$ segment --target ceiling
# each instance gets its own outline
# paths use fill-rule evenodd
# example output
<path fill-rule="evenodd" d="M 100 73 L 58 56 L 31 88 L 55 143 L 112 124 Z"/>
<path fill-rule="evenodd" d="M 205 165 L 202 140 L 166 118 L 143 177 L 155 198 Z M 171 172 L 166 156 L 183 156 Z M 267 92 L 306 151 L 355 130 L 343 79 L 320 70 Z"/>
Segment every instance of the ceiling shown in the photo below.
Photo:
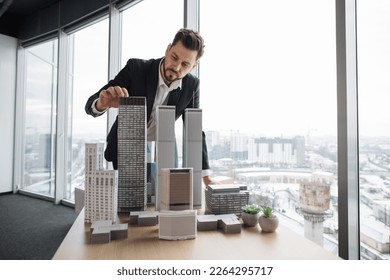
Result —
<path fill-rule="evenodd" d="M 1 13 L 0 12 L 0 16 L 11 16 L 9 15 L 18 16 L 27 16 L 33 13 L 54 3 L 60 1 L 58 0 L 0 0 L 0 10 L 4 9 L 4 13 L 1 15 Z"/>
<path fill-rule="evenodd" d="M 9 36 L 18 37 L 18 31 L 21 24 L 24 20 L 28 16 L 45 8 L 60 0 L 0 0 L 0 34 L 4 34 Z"/>

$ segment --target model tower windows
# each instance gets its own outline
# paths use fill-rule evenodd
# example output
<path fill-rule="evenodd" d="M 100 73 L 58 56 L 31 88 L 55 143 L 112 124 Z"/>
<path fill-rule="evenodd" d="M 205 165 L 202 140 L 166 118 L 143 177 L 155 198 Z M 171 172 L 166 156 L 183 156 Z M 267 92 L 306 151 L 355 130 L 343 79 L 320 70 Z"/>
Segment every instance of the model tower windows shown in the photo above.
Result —
<path fill-rule="evenodd" d="M 147 185 L 146 170 L 147 166 L 146 153 L 146 97 L 128 97 L 120 99 L 118 115 L 118 170 L 119 174 L 118 183 L 118 213 L 130 213 L 130 211 L 142 211 L 146 209 L 147 195 Z"/>

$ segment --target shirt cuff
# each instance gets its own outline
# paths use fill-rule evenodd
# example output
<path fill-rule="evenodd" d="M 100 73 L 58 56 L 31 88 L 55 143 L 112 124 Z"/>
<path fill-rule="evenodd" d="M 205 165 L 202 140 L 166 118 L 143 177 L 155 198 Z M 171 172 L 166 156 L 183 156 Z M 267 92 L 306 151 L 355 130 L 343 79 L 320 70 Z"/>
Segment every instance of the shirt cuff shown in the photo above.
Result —
<path fill-rule="evenodd" d="M 206 170 L 202 170 L 202 177 L 209 176 L 210 176 L 212 172 L 210 171 L 212 170 L 208 169 Z"/>
<path fill-rule="evenodd" d="M 98 100 L 99 99 L 95 99 L 92 104 L 91 107 L 92 112 L 96 118 L 96 116 L 99 116 L 105 113 L 108 109 L 107 107 L 105 110 L 101 111 L 97 110 L 96 107 L 96 103 Z"/>

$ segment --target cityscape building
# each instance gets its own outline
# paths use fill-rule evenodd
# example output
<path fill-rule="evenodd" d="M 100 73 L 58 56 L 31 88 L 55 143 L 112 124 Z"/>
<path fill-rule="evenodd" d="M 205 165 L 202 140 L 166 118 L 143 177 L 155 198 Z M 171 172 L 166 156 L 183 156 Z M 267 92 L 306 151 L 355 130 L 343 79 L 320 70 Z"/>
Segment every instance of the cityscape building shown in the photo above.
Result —
<path fill-rule="evenodd" d="M 296 209 L 297 212 L 304 217 L 304 236 L 309 239 L 323 247 L 323 233 L 324 229 L 323 222 L 328 218 L 332 217 L 333 214 L 330 210 L 330 182 L 322 178 L 312 178 L 309 180 L 304 180 L 300 183 L 299 192 L 299 205 Z"/>
<path fill-rule="evenodd" d="M 248 160 L 261 163 L 274 164 L 290 164 L 300 165 L 304 163 L 305 159 L 305 138 L 301 136 L 297 136 L 293 138 L 267 138 L 263 137 L 257 138 L 248 138 Z"/>

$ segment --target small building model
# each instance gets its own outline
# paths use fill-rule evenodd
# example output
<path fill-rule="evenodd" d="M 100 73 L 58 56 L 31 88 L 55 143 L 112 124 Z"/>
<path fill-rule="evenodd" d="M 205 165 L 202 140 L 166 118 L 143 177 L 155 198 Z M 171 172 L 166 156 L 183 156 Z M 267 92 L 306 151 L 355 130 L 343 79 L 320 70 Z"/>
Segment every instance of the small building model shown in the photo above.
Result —
<path fill-rule="evenodd" d="M 160 199 L 160 210 L 193 210 L 193 172 L 192 168 L 163 168 L 159 170 L 161 174 L 159 186 L 161 194 Z"/>
<path fill-rule="evenodd" d="M 75 187 L 75 211 L 78 215 L 81 212 L 85 205 L 85 187 L 77 187 L 79 186 Z"/>
<path fill-rule="evenodd" d="M 128 238 L 128 225 L 127 223 L 121 224 L 113 224 L 112 221 L 96 221 L 94 222 L 93 222 L 90 228 L 90 240 L 92 244 L 94 244 L 109 243 L 111 240 L 124 239 Z"/>
<path fill-rule="evenodd" d="M 206 205 L 206 209 L 209 213 L 218 215 L 221 214 L 234 214 L 240 216 L 242 207 L 248 204 L 249 200 L 249 193 L 245 185 L 231 184 L 227 184 L 225 185 L 210 185 L 206 188 L 205 193 Z"/>
<path fill-rule="evenodd" d="M 149 226 L 153 226 L 158 224 L 158 216 L 159 212 L 155 211 L 132 211 L 134 212 L 130 212 L 129 223 L 130 225 Z"/>
<path fill-rule="evenodd" d="M 184 210 L 182 211 L 163 211 L 159 213 L 159 238 L 169 240 L 179 240 L 192 239 L 196 238 L 197 227 L 196 226 L 196 210 Z"/>
<path fill-rule="evenodd" d="M 238 216 L 234 214 L 229 214 L 215 215 L 212 214 L 208 215 L 201 215 L 197 216 L 197 229 L 201 231 L 204 231 L 222 229 L 226 233 L 240 233 L 241 231 L 242 225 L 240 221 Z"/>

